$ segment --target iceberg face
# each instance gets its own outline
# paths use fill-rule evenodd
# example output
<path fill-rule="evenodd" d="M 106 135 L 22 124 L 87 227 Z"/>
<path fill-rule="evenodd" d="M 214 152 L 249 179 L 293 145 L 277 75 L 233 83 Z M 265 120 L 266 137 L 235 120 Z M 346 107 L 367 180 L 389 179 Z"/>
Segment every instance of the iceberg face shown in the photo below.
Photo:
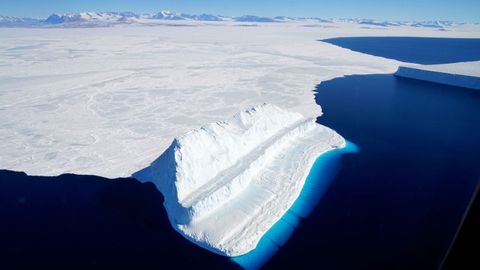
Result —
<path fill-rule="evenodd" d="M 476 90 L 480 90 L 480 61 L 473 61 L 471 62 L 463 62 L 447 64 L 429 65 L 408 65 L 399 67 L 395 74 L 396 76 L 401 77 L 419 80 L 460 87 L 472 89 Z"/>
<path fill-rule="evenodd" d="M 312 164 L 319 155 L 325 152 L 345 145 L 345 140 L 333 130 L 316 123 L 314 118 L 307 119 L 298 113 L 289 112 L 269 104 L 263 104 L 237 114 L 229 120 L 213 123 L 176 138 L 165 152 L 148 167 L 132 175 L 142 181 L 152 181 L 164 195 L 165 199 L 164 203 L 172 226 L 188 239 L 201 246 L 217 253 L 228 256 L 238 256 L 253 250 L 267 230 L 275 224 L 289 208 L 299 195 Z"/>

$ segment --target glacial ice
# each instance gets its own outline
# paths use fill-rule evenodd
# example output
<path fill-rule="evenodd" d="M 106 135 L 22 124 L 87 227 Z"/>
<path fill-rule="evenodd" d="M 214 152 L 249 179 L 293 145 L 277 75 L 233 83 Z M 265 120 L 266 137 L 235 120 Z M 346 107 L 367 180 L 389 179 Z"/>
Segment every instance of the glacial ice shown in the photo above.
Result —
<path fill-rule="evenodd" d="M 253 250 L 266 231 L 275 224 L 290 207 L 299 195 L 309 171 L 316 158 L 326 151 L 345 146 L 345 140 L 333 130 L 316 123 L 314 118 L 305 118 L 301 114 L 287 111 L 271 104 L 263 104 L 239 113 L 228 120 L 210 124 L 176 138 L 165 152 L 148 167 L 134 174 L 136 178 L 142 181 L 152 181 L 166 198 L 164 203 L 172 226 L 188 239 L 201 246 L 214 252 L 228 256 L 238 256 Z"/>
<path fill-rule="evenodd" d="M 479 90 L 480 90 L 480 61 L 473 61 L 471 62 L 463 62 L 446 64 L 432 65 L 410 65 L 400 66 L 395 74 L 396 76 L 432 82 L 442 84 Z"/>

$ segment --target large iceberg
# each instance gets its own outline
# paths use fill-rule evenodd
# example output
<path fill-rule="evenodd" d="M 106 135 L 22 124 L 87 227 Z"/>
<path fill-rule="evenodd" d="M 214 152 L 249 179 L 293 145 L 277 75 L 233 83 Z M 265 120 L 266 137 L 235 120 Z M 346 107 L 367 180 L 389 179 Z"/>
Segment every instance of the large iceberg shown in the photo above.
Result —
<path fill-rule="evenodd" d="M 480 61 L 473 61 L 471 62 L 462 62 L 446 64 L 430 65 L 407 65 L 399 67 L 395 74 L 396 76 L 419 80 L 460 87 L 478 90 L 480 90 Z"/>
<path fill-rule="evenodd" d="M 317 157 L 326 151 L 345 146 L 345 140 L 334 131 L 315 122 L 314 118 L 305 118 L 300 113 L 289 112 L 270 104 L 263 104 L 237 114 L 228 120 L 209 124 L 175 139 L 167 150 L 148 167 L 133 175 L 141 181 L 152 181 L 163 194 L 169 219 L 173 227 L 188 239 L 201 246 L 217 253 L 228 256 L 236 256 L 244 254 L 255 248 L 260 239 L 266 232 L 290 207 L 299 195 L 311 167 Z"/>

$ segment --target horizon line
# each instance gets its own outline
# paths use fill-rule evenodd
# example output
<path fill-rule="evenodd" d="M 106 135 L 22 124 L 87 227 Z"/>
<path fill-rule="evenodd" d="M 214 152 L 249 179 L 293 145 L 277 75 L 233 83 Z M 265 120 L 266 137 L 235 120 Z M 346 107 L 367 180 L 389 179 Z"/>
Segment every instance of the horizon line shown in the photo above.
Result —
<path fill-rule="evenodd" d="M 138 15 L 154 15 L 163 12 L 171 12 L 172 14 L 179 15 L 183 14 L 188 15 L 209 15 L 225 17 L 230 18 L 236 18 L 244 16 L 253 16 L 261 18 L 269 18 L 273 19 L 277 17 L 282 17 L 300 19 L 359 19 L 380 21 L 387 22 L 426 22 L 433 21 L 446 22 L 467 23 L 478 24 L 480 21 L 463 21 L 448 19 L 432 19 L 412 20 L 404 19 L 406 20 L 390 19 L 383 19 L 364 17 L 349 17 L 315 16 L 296 16 L 284 15 L 266 16 L 253 14 L 231 15 L 227 15 L 212 13 L 205 12 L 193 13 L 187 13 L 174 11 L 167 9 L 162 9 L 158 11 L 148 12 L 137 12 L 128 10 L 118 11 L 113 10 L 95 11 L 86 11 L 88 10 L 80 11 L 53 12 L 48 15 L 44 16 L 19 16 L 0 14 L 0 17 L 24 18 L 29 19 L 46 19 L 51 16 L 54 15 L 81 14 L 79 13 L 125 13 L 129 12 Z"/>

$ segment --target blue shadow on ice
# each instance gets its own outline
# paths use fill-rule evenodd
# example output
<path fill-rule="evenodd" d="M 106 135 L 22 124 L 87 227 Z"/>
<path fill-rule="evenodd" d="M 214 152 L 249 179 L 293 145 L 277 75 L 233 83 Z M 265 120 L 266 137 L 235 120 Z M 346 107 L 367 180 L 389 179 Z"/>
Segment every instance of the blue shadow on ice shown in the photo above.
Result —
<path fill-rule="evenodd" d="M 351 142 L 347 141 L 346 146 L 343 148 L 330 151 L 318 157 L 312 167 L 308 175 L 299 197 L 278 222 L 274 224 L 261 239 L 255 249 L 247 254 L 230 259 L 245 269 L 258 269 L 264 265 L 289 239 L 298 225 L 302 218 L 306 218 L 312 211 L 318 203 L 334 178 L 340 170 L 341 165 L 340 161 L 343 154 L 356 153 L 360 152 L 358 146 Z"/>

